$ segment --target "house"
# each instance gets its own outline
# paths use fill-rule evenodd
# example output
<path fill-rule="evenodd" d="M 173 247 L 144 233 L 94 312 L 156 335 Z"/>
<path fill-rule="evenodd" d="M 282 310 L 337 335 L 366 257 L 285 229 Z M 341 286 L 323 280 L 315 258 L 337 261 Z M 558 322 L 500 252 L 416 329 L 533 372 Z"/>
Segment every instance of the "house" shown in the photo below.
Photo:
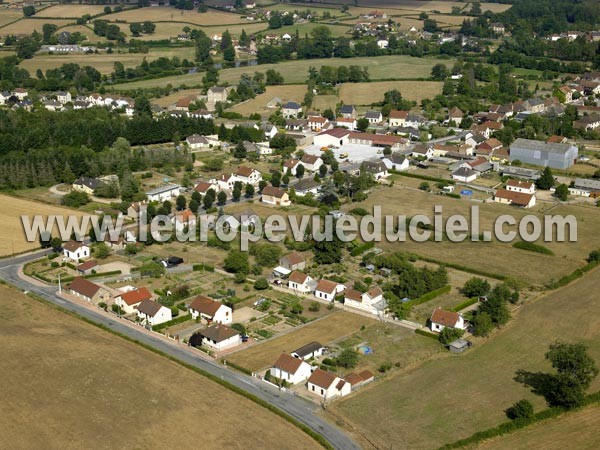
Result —
<path fill-rule="evenodd" d="M 434 155 L 434 153 L 433 148 L 418 144 L 413 149 L 411 153 L 411 157 L 423 160 L 427 160 L 431 159 Z"/>
<path fill-rule="evenodd" d="M 9 92 L 7 91 L 3 91 L 1 92 L 0 93 L 0 105 L 4 105 L 8 103 L 10 98 L 13 95 Z"/>
<path fill-rule="evenodd" d="M 369 370 L 365 370 L 357 374 L 355 373 L 350 373 L 345 376 L 345 381 L 351 385 L 351 390 L 353 391 L 373 381 L 375 376 Z"/>
<path fill-rule="evenodd" d="M 134 202 L 128 207 L 127 212 L 127 216 L 132 218 L 136 220 L 138 220 L 146 213 L 147 209 L 147 204 L 144 202 Z"/>
<path fill-rule="evenodd" d="M 44 102 L 44 106 L 47 110 L 55 112 L 63 110 L 62 109 L 62 104 L 56 100 L 48 100 Z"/>
<path fill-rule="evenodd" d="M 287 119 L 286 122 L 285 129 L 291 131 L 302 131 L 308 127 L 308 123 L 307 119 Z"/>
<path fill-rule="evenodd" d="M 389 44 L 389 42 L 387 39 L 383 39 L 381 38 L 377 40 L 377 44 L 378 48 L 383 49 L 387 49 Z"/>
<path fill-rule="evenodd" d="M 68 292 L 72 295 L 81 298 L 86 301 L 95 303 L 106 302 L 110 299 L 110 294 L 108 290 L 82 277 L 75 277 L 68 286 Z"/>
<path fill-rule="evenodd" d="M 504 25 L 503 24 L 498 22 L 495 22 L 490 24 L 490 29 L 495 33 L 500 35 L 504 34 L 506 30 Z"/>
<path fill-rule="evenodd" d="M 310 293 L 313 289 L 314 284 L 312 278 L 306 274 L 302 272 L 295 270 L 289 275 L 288 280 L 288 288 L 293 290 L 297 292 L 306 293 L 304 294 Z"/>
<path fill-rule="evenodd" d="M 13 91 L 13 94 L 18 100 L 22 101 L 26 98 L 28 97 L 28 92 L 26 89 L 22 88 L 17 88 Z"/>
<path fill-rule="evenodd" d="M 138 307 L 142 301 L 147 300 L 152 300 L 152 295 L 149 290 L 145 286 L 140 288 L 134 289 L 123 293 L 115 297 L 115 303 L 123 310 L 125 314 L 132 314 L 136 312 L 137 305 Z"/>
<path fill-rule="evenodd" d="M 387 167 L 385 163 L 381 161 L 364 161 L 361 166 L 361 172 L 370 173 L 376 179 L 374 180 L 379 180 L 388 177 L 388 171 Z"/>
<path fill-rule="evenodd" d="M 460 338 L 454 341 L 453 341 L 448 344 L 448 348 L 451 353 L 461 353 L 463 352 L 472 346 L 472 344 L 470 341 Z"/>
<path fill-rule="evenodd" d="M 188 117 L 196 119 L 213 119 L 213 115 L 210 111 L 203 109 L 199 109 L 197 110 L 191 111 L 188 113 Z"/>
<path fill-rule="evenodd" d="M 289 253 L 290 254 L 283 256 L 279 259 L 279 266 L 283 267 L 291 271 L 304 270 L 306 267 L 306 259 L 300 254 L 296 252 Z"/>
<path fill-rule="evenodd" d="M 307 382 L 307 387 L 308 391 L 326 399 L 338 397 L 342 397 L 349 394 L 351 391 L 351 385 L 333 373 L 327 372 L 319 368 L 317 368 L 310 376 Z"/>
<path fill-rule="evenodd" d="M 462 165 L 464 167 L 470 168 L 479 174 L 487 172 L 491 170 L 492 166 L 490 162 L 484 157 L 480 156 L 472 160 L 467 162 Z"/>
<path fill-rule="evenodd" d="M 408 111 L 396 110 L 394 110 L 390 112 L 389 116 L 388 123 L 390 127 L 404 127 L 406 123 L 406 120 L 408 115 Z"/>
<path fill-rule="evenodd" d="M 145 299 L 140 302 L 135 309 L 137 310 L 137 316 L 143 325 L 155 326 L 172 320 L 172 313 L 170 308 L 164 306 L 159 303 L 149 299 Z"/>
<path fill-rule="evenodd" d="M 479 145 L 478 150 L 482 150 L 489 151 L 489 154 L 490 153 L 502 147 L 502 143 L 497 139 L 493 138 L 491 138 Z"/>
<path fill-rule="evenodd" d="M 311 131 L 318 132 L 322 131 L 322 130 L 330 128 L 330 125 L 329 120 L 323 117 L 319 116 L 309 116 L 308 119 L 308 126 Z"/>
<path fill-rule="evenodd" d="M 166 200 L 169 200 L 179 195 L 181 191 L 181 186 L 173 184 L 168 184 L 163 186 L 156 188 L 146 192 L 146 196 L 149 201 L 153 201 L 162 202 Z"/>
<path fill-rule="evenodd" d="M 427 120 L 422 116 L 417 114 L 408 114 L 405 121 L 405 127 L 417 129 L 426 123 Z"/>
<path fill-rule="evenodd" d="M 455 329 L 466 330 L 467 326 L 461 314 L 459 313 L 446 311 L 437 306 L 432 315 L 430 319 L 431 325 L 431 330 L 435 332 L 440 332 L 446 327 Z"/>
<path fill-rule="evenodd" d="M 226 324 L 232 323 L 233 319 L 232 309 L 229 307 L 221 303 L 203 295 L 198 295 L 190 304 L 188 309 L 193 319 L 200 317 L 200 319 L 215 323 Z"/>
<path fill-rule="evenodd" d="M 194 134 L 186 138 L 186 143 L 191 150 L 197 150 L 210 147 L 209 142 L 205 137 L 197 134 Z"/>
<path fill-rule="evenodd" d="M 288 173 L 288 172 L 293 176 L 295 176 L 297 171 L 298 166 L 302 165 L 301 164 L 300 160 L 296 159 L 289 159 L 284 163 L 283 167 L 284 173 Z"/>
<path fill-rule="evenodd" d="M 467 167 L 460 167 L 460 168 L 453 172 L 452 171 L 451 178 L 454 180 L 463 182 L 468 183 L 474 181 L 477 177 L 477 172 Z"/>
<path fill-rule="evenodd" d="M 219 102 L 223 103 L 227 102 L 229 95 L 233 89 L 233 87 L 222 87 L 214 86 L 209 88 L 207 92 L 207 104 L 215 105 Z"/>
<path fill-rule="evenodd" d="M 278 130 L 276 126 L 268 123 L 262 123 L 259 128 L 264 132 L 266 138 L 270 140 L 271 139 L 272 139 L 278 134 Z"/>
<path fill-rule="evenodd" d="M 74 191 L 84 192 L 89 195 L 93 195 L 94 191 L 99 187 L 104 185 L 103 182 L 95 178 L 81 177 L 72 183 L 72 188 Z"/>
<path fill-rule="evenodd" d="M 79 265 L 76 268 L 79 273 L 83 275 L 85 275 L 92 274 L 98 266 L 98 261 L 89 260 Z"/>
<path fill-rule="evenodd" d="M 303 382 L 309 378 L 312 372 L 311 373 L 312 367 L 302 359 L 297 358 L 283 352 L 269 371 L 271 376 L 279 379 L 291 384 L 297 384 Z"/>
<path fill-rule="evenodd" d="M 355 130 L 357 126 L 357 122 L 356 118 L 351 118 L 339 117 L 336 119 L 335 126 L 337 127 L 346 128 L 352 131 L 354 131 Z"/>
<path fill-rule="evenodd" d="M 65 258 L 73 261 L 77 262 L 81 259 L 90 257 L 91 254 L 89 246 L 83 243 L 73 240 L 71 240 L 63 245 L 63 253 Z"/>
<path fill-rule="evenodd" d="M 296 358 L 303 360 L 309 360 L 313 358 L 322 356 L 326 348 L 316 341 L 314 341 L 308 344 L 307 344 L 292 352 L 291 355 Z"/>
<path fill-rule="evenodd" d="M 234 181 L 240 181 L 245 184 L 249 184 L 256 185 L 262 180 L 262 175 L 258 170 L 245 166 L 240 166 L 233 174 L 237 180 Z"/>
<path fill-rule="evenodd" d="M 404 171 L 408 170 L 410 165 L 407 157 L 399 153 L 394 153 L 390 155 L 383 158 L 383 162 L 386 166 L 388 170 Z"/>
<path fill-rule="evenodd" d="M 187 228 L 188 230 L 196 225 L 197 221 L 197 217 L 196 217 L 195 213 L 188 209 L 181 211 L 176 213 L 172 218 L 172 222 L 175 226 L 176 231 L 182 232 Z"/>
<path fill-rule="evenodd" d="M 506 184 L 506 188 L 508 191 L 517 192 L 528 194 L 535 194 L 535 184 L 531 182 L 509 179 Z"/>
<path fill-rule="evenodd" d="M 594 130 L 600 126 L 600 115 L 596 114 L 591 115 L 585 115 L 578 120 L 573 122 L 573 127 L 576 129 L 586 131 Z"/>
<path fill-rule="evenodd" d="M 190 338 L 190 344 L 194 346 L 204 346 L 216 351 L 222 351 L 240 345 L 242 341 L 240 333 L 234 329 L 222 324 L 216 323 L 218 324 L 212 324 L 196 333 L 198 336 L 194 339 Z"/>
<path fill-rule="evenodd" d="M 536 202 L 536 197 L 534 194 L 530 194 L 513 191 L 505 189 L 498 189 L 495 193 L 492 201 L 505 204 L 513 205 L 525 208 L 529 208 L 534 206 Z"/>
<path fill-rule="evenodd" d="M 379 303 L 383 301 L 383 292 L 379 287 L 375 286 L 364 293 L 362 293 L 354 289 L 349 289 L 344 292 L 344 304 L 350 307 L 360 309 L 373 314 L 377 314 L 385 309 L 385 305 Z"/>
<path fill-rule="evenodd" d="M 464 112 L 460 109 L 457 107 L 453 107 L 449 110 L 448 115 L 448 120 L 449 122 L 453 122 L 457 125 L 459 125 L 462 121 L 464 117 Z"/>
<path fill-rule="evenodd" d="M 304 166 L 307 171 L 311 172 L 317 172 L 324 162 L 319 156 L 306 153 L 301 157 L 301 162 Z"/>
<path fill-rule="evenodd" d="M 194 188 L 194 190 L 198 192 L 204 196 L 208 191 L 212 189 L 215 193 L 219 190 L 219 185 L 215 182 L 198 181 L 198 182 Z"/>
<path fill-rule="evenodd" d="M 66 91 L 59 91 L 56 93 L 57 101 L 64 105 L 65 104 L 71 102 L 72 98 L 70 92 Z"/>
<path fill-rule="evenodd" d="M 351 118 L 356 119 L 357 117 L 357 112 L 356 108 L 352 105 L 342 105 L 340 108 L 339 112 L 342 117 L 347 118 Z"/>
<path fill-rule="evenodd" d="M 510 162 L 519 161 L 529 164 L 541 166 L 547 166 L 556 169 L 566 169 L 572 166 L 576 161 L 578 157 L 578 147 L 571 144 L 548 143 L 541 141 L 519 138 L 510 147 Z"/>
<path fill-rule="evenodd" d="M 314 144 L 322 148 L 331 146 L 334 147 L 338 147 L 344 145 L 348 143 L 351 132 L 350 130 L 343 128 L 335 128 L 323 131 L 315 136 L 314 137 Z"/>
<path fill-rule="evenodd" d="M 304 178 L 289 187 L 293 188 L 296 195 L 302 197 L 308 194 L 317 195 L 320 190 L 320 183 L 316 181 L 312 178 Z"/>
<path fill-rule="evenodd" d="M 600 180 L 595 180 L 579 178 L 576 178 L 573 182 L 569 189 L 569 194 L 586 197 L 600 197 Z"/>
<path fill-rule="evenodd" d="M 295 102 L 291 101 L 289 101 L 282 105 L 282 114 L 284 118 L 296 118 L 302 113 L 302 109 L 301 105 Z"/>
<path fill-rule="evenodd" d="M 289 195 L 281 188 L 268 185 L 262 190 L 262 194 L 261 201 L 264 203 L 277 206 L 287 206 L 291 205 L 291 200 L 290 202 Z"/>
<path fill-rule="evenodd" d="M 376 111 L 370 110 L 366 112 L 364 117 L 369 121 L 369 124 L 378 124 L 382 122 L 383 118 L 383 117 L 380 111 Z"/>
<path fill-rule="evenodd" d="M 315 297 L 328 301 L 333 302 L 337 294 L 342 292 L 345 288 L 344 285 L 329 280 L 322 279 L 318 281 L 314 293 Z"/>

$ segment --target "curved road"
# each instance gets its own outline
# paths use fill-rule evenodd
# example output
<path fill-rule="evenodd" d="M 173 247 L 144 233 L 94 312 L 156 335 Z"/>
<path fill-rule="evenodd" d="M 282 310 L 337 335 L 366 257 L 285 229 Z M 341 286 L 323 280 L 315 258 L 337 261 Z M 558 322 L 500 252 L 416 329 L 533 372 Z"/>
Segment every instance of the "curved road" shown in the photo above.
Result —
<path fill-rule="evenodd" d="M 49 252 L 41 251 L 13 258 L 0 260 L 0 278 L 19 289 L 33 293 L 52 303 L 94 322 L 110 328 L 128 337 L 153 347 L 175 358 L 212 374 L 258 397 L 285 412 L 327 439 L 334 448 L 344 450 L 359 450 L 360 448 L 349 436 L 333 425 L 316 415 L 318 407 L 313 403 L 305 399 L 280 391 L 256 378 L 247 376 L 231 370 L 214 362 L 197 357 L 180 347 L 126 325 L 118 319 L 96 312 L 78 304 L 70 302 L 56 295 L 56 287 L 36 285 L 21 278 L 18 272 L 20 266 Z"/>

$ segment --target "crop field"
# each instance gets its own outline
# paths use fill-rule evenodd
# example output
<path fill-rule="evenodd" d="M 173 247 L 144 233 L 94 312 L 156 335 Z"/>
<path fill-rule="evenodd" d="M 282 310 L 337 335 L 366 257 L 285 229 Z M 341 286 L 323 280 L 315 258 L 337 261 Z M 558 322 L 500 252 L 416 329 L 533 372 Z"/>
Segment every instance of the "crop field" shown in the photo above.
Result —
<path fill-rule="evenodd" d="M 269 101 L 275 97 L 281 98 L 283 102 L 290 101 L 301 102 L 307 89 L 305 85 L 284 85 L 280 86 L 267 86 L 265 93 L 258 95 L 253 99 L 236 105 L 229 110 L 232 111 L 237 112 L 245 116 L 248 116 L 255 112 L 266 115 L 274 113 L 277 109 L 269 109 L 266 105 Z"/>
<path fill-rule="evenodd" d="M 600 316 L 589 313 L 600 308 L 600 298 L 595 294 L 600 268 L 589 273 L 583 278 L 564 288 L 537 299 L 523 306 L 514 319 L 488 341 L 476 339 L 474 347 L 462 355 L 449 354 L 426 362 L 418 367 L 358 392 L 355 396 L 335 402 L 330 407 L 378 447 L 411 448 L 436 448 L 498 424 L 506 419 L 503 411 L 518 399 L 526 398 L 533 402 L 536 411 L 544 407 L 544 400 L 513 379 L 517 370 L 550 372 L 550 364 L 543 358 L 548 346 L 557 339 L 572 342 L 582 342 L 590 346 L 590 355 L 600 363 Z M 589 392 L 600 390 L 600 379 L 596 379 Z"/>
<path fill-rule="evenodd" d="M 54 5 L 44 9 L 36 14 L 36 17 L 49 18 L 78 18 L 84 15 L 88 14 L 92 16 L 104 13 L 104 5 L 84 5 L 70 4 L 68 5 Z"/>
<path fill-rule="evenodd" d="M 293 331 L 265 342 L 257 344 L 247 349 L 233 353 L 227 356 L 226 360 L 253 371 L 257 371 L 266 367 L 273 363 L 282 352 L 290 352 L 313 341 L 319 341 L 322 345 L 327 345 L 332 342 L 355 333 L 364 325 L 369 326 L 376 321 L 356 314 L 340 311 L 329 315 L 322 319 L 311 323 Z"/>
<path fill-rule="evenodd" d="M 4 195 L 0 195 L 0 203 L 2 204 L 3 214 L 0 220 L 0 227 L 2 230 L 2 239 L 0 239 L 0 256 L 4 256 L 29 250 L 39 248 L 39 243 L 37 239 L 33 242 L 27 242 L 23 229 L 20 216 L 39 214 L 45 217 L 50 214 L 61 215 L 74 215 L 81 216 L 80 212 L 52 205 L 30 201 L 24 199 Z"/>
<path fill-rule="evenodd" d="M 476 446 L 468 448 L 503 450 L 527 450 L 533 448 L 542 448 L 546 450 L 561 450 L 567 448 L 587 449 L 591 450 L 597 448 L 600 444 L 600 439 L 596 431 L 600 428 L 600 405 L 596 404 L 558 417 L 535 424 L 519 431 L 486 441 Z"/>
<path fill-rule="evenodd" d="M 365 105 L 369 105 L 375 102 L 383 100 L 384 93 L 393 89 L 398 89 L 404 98 L 418 103 L 425 98 L 432 98 L 437 95 L 441 94 L 443 83 L 435 81 L 386 81 L 382 82 L 360 83 L 345 83 L 341 86 L 339 95 L 340 99 L 346 104 Z M 403 76 L 399 72 L 397 76 Z"/>
<path fill-rule="evenodd" d="M 130 23 L 147 21 L 158 22 L 181 22 L 183 27 L 186 24 L 192 24 L 206 26 L 212 26 L 230 24 L 249 23 L 241 15 L 214 10 L 210 10 L 205 13 L 200 13 L 195 10 L 181 10 L 171 7 L 149 7 L 124 11 L 107 16 L 107 19 L 113 22 L 117 20 Z"/>
<path fill-rule="evenodd" d="M 190 47 L 169 48 L 152 48 L 148 54 L 136 53 L 115 53 L 111 54 L 105 53 L 83 55 L 70 54 L 72 55 L 42 54 L 37 55 L 32 59 L 25 60 L 19 65 L 34 74 L 38 68 L 44 71 L 48 69 L 59 67 L 66 63 L 76 63 L 82 65 L 88 65 L 94 67 L 103 74 L 110 74 L 114 69 L 114 65 L 115 61 L 120 61 L 126 67 L 133 67 L 139 65 L 145 57 L 149 61 L 163 57 L 169 57 L 177 56 L 182 58 L 194 58 L 194 49 Z"/>
<path fill-rule="evenodd" d="M 3 384 L 0 429 L 4 440 L 14 448 L 82 448 L 92 446 L 100 448 L 146 448 L 167 447 L 190 448 L 201 442 L 208 448 L 225 447 L 235 448 L 284 446 L 289 442 L 288 448 L 321 448 L 313 440 L 292 425 L 247 399 L 198 374 L 145 349 L 59 311 L 6 286 L 0 286 L 0 335 L 3 343 L 0 353 L 3 363 L 0 368 Z M 122 424 L 135 423 L 136 433 L 127 432 Z M 240 427 L 239 420 L 243 414 L 253 418 Z M 115 424 L 121 424 L 117 432 L 114 428 Z"/>
<path fill-rule="evenodd" d="M 23 19 L 16 22 L 0 28 L 0 34 L 5 35 L 11 34 L 20 35 L 31 34 L 35 30 L 41 33 L 44 24 L 53 24 L 59 27 L 73 23 L 73 20 L 65 19 L 49 19 L 45 20 L 31 19 Z"/>
<path fill-rule="evenodd" d="M 0 12 L 0 34 L 5 34 L 1 27 L 16 20 L 23 18 L 23 15 L 21 11 L 2 9 Z"/>

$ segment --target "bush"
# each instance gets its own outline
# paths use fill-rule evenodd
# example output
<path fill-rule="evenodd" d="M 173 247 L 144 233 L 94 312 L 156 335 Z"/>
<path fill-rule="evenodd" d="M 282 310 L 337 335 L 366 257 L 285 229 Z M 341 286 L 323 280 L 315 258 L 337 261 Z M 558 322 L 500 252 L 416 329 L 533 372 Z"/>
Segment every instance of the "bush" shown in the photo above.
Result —
<path fill-rule="evenodd" d="M 358 361 L 358 354 L 352 349 L 347 348 L 343 350 L 336 360 L 337 364 L 336 365 L 346 368 L 353 368 L 357 365 Z"/>
<path fill-rule="evenodd" d="M 424 329 L 416 329 L 414 334 L 418 334 L 429 338 L 434 340 L 439 341 L 439 339 L 438 335 L 428 331 Z"/>
<path fill-rule="evenodd" d="M 446 327 L 439 333 L 439 340 L 443 345 L 447 345 L 463 336 L 464 332 L 463 330 L 447 327 Z"/>
<path fill-rule="evenodd" d="M 309 311 L 314 312 L 318 312 L 320 309 L 321 305 L 320 303 L 316 301 L 312 301 L 309 307 Z"/>
<path fill-rule="evenodd" d="M 85 192 L 75 191 L 71 191 L 71 192 L 63 196 L 60 202 L 67 207 L 78 208 L 87 204 L 90 200 L 89 196 Z"/>
<path fill-rule="evenodd" d="M 528 400 L 524 399 L 515 403 L 509 408 L 505 412 L 508 418 L 512 420 L 519 419 L 531 419 L 534 415 L 534 409 L 532 404 Z"/>
<path fill-rule="evenodd" d="M 237 330 L 240 334 L 244 335 L 248 334 L 247 333 L 246 327 L 243 324 L 239 323 L 234 323 L 229 326 L 233 329 Z"/>
<path fill-rule="evenodd" d="M 384 362 L 386 363 L 382 363 L 379 367 L 378 370 L 380 373 L 384 373 L 388 371 L 392 368 L 392 364 L 389 362 Z"/>
<path fill-rule="evenodd" d="M 159 331 L 165 328 L 167 328 L 187 321 L 192 319 L 192 315 L 190 314 L 185 314 L 187 315 L 180 316 L 170 321 L 153 326 L 152 329 L 154 331 Z"/>
<path fill-rule="evenodd" d="M 195 271 L 199 271 L 214 272 L 214 266 L 206 264 L 194 264 L 192 268 L 194 272 Z"/>
<path fill-rule="evenodd" d="M 358 246 L 351 250 L 351 253 L 350 251 L 351 256 L 357 256 L 374 247 L 375 246 L 374 242 L 369 242 Z"/>
<path fill-rule="evenodd" d="M 514 248 L 521 249 L 538 253 L 549 255 L 555 255 L 551 250 L 544 246 L 529 242 L 520 241 L 514 243 L 513 246 Z"/>
<path fill-rule="evenodd" d="M 263 290 L 268 289 L 269 285 L 268 280 L 267 282 L 266 278 L 260 278 L 256 280 L 254 284 L 254 289 L 259 290 Z"/>
<path fill-rule="evenodd" d="M 453 312 L 458 312 L 478 302 L 478 298 L 472 298 L 470 299 L 465 301 L 461 303 L 453 308 L 452 309 Z"/>

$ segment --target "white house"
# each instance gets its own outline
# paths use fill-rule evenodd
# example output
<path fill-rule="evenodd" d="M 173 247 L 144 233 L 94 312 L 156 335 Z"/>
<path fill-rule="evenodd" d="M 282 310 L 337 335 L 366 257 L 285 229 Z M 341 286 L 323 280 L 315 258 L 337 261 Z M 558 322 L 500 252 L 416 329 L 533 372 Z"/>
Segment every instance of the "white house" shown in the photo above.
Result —
<path fill-rule="evenodd" d="M 350 118 L 343 117 L 339 117 L 336 119 L 335 126 L 338 127 L 343 128 L 347 128 L 348 130 L 353 131 L 355 130 L 357 126 L 357 122 L 356 118 L 348 117 Z"/>
<path fill-rule="evenodd" d="M 314 341 L 301 347 L 291 353 L 292 357 L 299 358 L 302 360 L 309 360 L 313 358 L 322 356 L 324 354 L 325 348 L 323 345 L 316 341 Z"/>
<path fill-rule="evenodd" d="M 408 111 L 398 110 L 394 110 L 390 112 L 389 116 L 388 123 L 390 127 L 404 127 L 406 124 L 406 120 L 408 115 Z"/>
<path fill-rule="evenodd" d="M 336 295 L 344 291 L 345 286 L 336 282 L 328 280 L 323 279 L 318 281 L 315 290 L 314 295 L 318 298 L 329 301 L 334 301 Z"/>
<path fill-rule="evenodd" d="M 405 171 L 409 169 L 410 165 L 409 160 L 405 156 L 398 153 L 392 153 L 394 154 L 384 157 L 383 162 L 386 166 L 388 170 Z"/>
<path fill-rule="evenodd" d="M 468 183 L 474 181 L 477 177 L 477 172 L 469 168 L 465 167 L 461 167 L 455 171 L 451 174 L 451 178 L 454 180 Z"/>
<path fill-rule="evenodd" d="M 365 113 L 365 118 L 368 120 L 369 124 L 378 124 L 382 122 L 383 118 L 383 117 L 380 111 L 376 111 L 370 110 Z"/>
<path fill-rule="evenodd" d="M 298 166 L 301 164 L 300 160 L 296 159 L 290 159 L 285 162 L 283 166 L 284 172 L 288 172 L 293 176 L 295 176 L 297 171 Z"/>
<path fill-rule="evenodd" d="M 125 314 L 131 314 L 135 313 L 137 308 L 143 300 L 152 300 L 152 295 L 149 290 L 145 287 L 141 287 L 141 288 L 130 290 L 122 293 L 115 297 L 115 303 L 123 310 Z"/>
<path fill-rule="evenodd" d="M 151 300 L 142 300 L 136 308 L 138 317 L 141 321 L 142 324 L 153 326 L 170 321 L 172 317 L 171 309 Z"/>
<path fill-rule="evenodd" d="M 318 367 L 310 376 L 307 383 L 307 388 L 309 392 L 326 399 L 337 397 L 342 397 L 349 394 L 351 391 L 351 385 L 334 374 L 323 370 Z"/>
<path fill-rule="evenodd" d="M 301 105 L 295 102 L 291 101 L 289 101 L 282 106 L 282 114 L 284 118 L 296 118 L 302 113 L 302 109 Z"/>
<path fill-rule="evenodd" d="M 262 175 L 258 170 L 245 166 L 241 166 L 232 174 L 238 179 L 234 181 L 240 181 L 245 184 L 249 184 L 256 185 L 262 180 Z"/>
<path fill-rule="evenodd" d="M 301 162 L 304 166 L 307 171 L 311 172 L 317 172 L 324 163 L 322 159 L 319 156 L 306 153 L 301 157 Z"/>
<path fill-rule="evenodd" d="M 234 347 L 241 344 L 241 336 L 239 332 L 225 325 L 217 323 L 210 325 L 206 328 L 198 332 L 202 337 L 202 345 L 210 348 L 216 351 L 220 351 Z"/>
<path fill-rule="evenodd" d="M 297 292 L 304 293 L 304 294 L 309 293 L 312 291 L 314 285 L 313 280 L 310 276 L 304 273 L 298 271 L 294 271 L 289 275 L 288 282 L 288 288 Z"/>
<path fill-rule="evenodd" d="M 596 197 L 600 196 L 600 181 L 588 179 L 576 178 L 573 183 L 573 185 L 569 187 L 569 194 L 573 195 L 585 197 Z"/>
<path fill-rule="evenodd" d="M 379 306 L 379 303 L 383 301 L 383 292 L 379 287 L 375 286 L 368 290 L 367 292 L 363 293 L 353 289 L 346 290 L 344 294 L 344 304 L 347 306 L 363 310 L 373 314 L 378 314 L 382 308 L 377 308 L 375 305 Z"/>
<path fill-rule="evenodd" d="M 494 193 L 493 200 L 494 202 L 528 208 L 535 206 L 536 202 L 536 198 L 535 194 L 530 194 L 513 191 L 506 189 L 499 189 Z"/>
<path fill-rule="evenodd" d="M 233 319 L 232 309 L 227 306 L 208 297 L 199 294 L 190 304 L 188 309 L 191 314 L 193 319 L 200 317 L 200 319 L 215 323 L 226 324 L 232 323 Z"/>
<path fill-rule="evenodd" d="M 150 201 L 155 201 L 162 202 L 166 200 L 169 200 L 179 195 L 181 191 L 181 186 L 172 184 L 159 187 L 146 192 L 147 199 Z"/>
<path fill-rule="evenodd" d="M 72 99 L 71 95 L 69 91 L 58 91 L 56 94 L 57 97 L 57 101 L 64 105 L 65 104 L 71 102 Z"/>
<path fill-rule="evenodd" d="M 385 163 L 381 161 L 364 161 L 361 166 L 361 171 L 363 172 L 370 173 L 376 179 L 374 180 L 379 180 L 388 177 L 388 171 L 387 167 Z"/>
<path fill-rule="evenodd" d="M 345 128 L 334 128 L 327 130 L 323 131 L 315 136 L 313 141 L 315 145 L 322 147 L 327 147 L 331 146 L 335 147 L 339 147 L 348 143 L 351 131 Z"/>
<path fill-rule="evenodd" d="M 203 136 L 196 134 L 194 134 L 186 138 L 186 143 L 191 150 L 197 150 L 210 147 L 209 141 Z"/>
<path fill-rule="evenodd" d="M 433 312 L 430 320 L 431 324 L 431 330 L 435 332 L 440 332 L 446 327 L 458 329 L 462 330 L 466 330 L 467 326 L 461 314 L 459 313 L 446 311 L 438 307 Z"/>
<path fill-rule="evenodd" d="M 535 183 L 524 181 L 511 179 L 507 181 L 506 188 L 509 191 L 522 193 L 529 194 L 535 194 Z"/>
<path fill-rule="evenodd" d="M 261 194 L 261 202 L 264 203 L 277 206 L 290 206 L 291 204 L 288 193 L 281 188 L 269 185 L 264 187 Z"/>
<path fill-rule="evenodd" d="M 309 378 L 311 374 L 311 366 L 303 360 L 292 356 L 283 352 L 270 370 L 270 374 L 274 377 L 292 384 L 297 384 L 303 382 Z"/>
<path fill-rule="evenodd" d="M 187 209 L 186 210 L 178 212 L 171 218 L 172 222 L 175 226 L 176 231 L 183 231 L 187 228 L 188 230 L 195 226 L 197 222 L 197 217 L 191 210 Z"/>
<path fill-rule="evenodd" d="M 73 240 L 71 240 L 63 245 L 63 253 L 64 257 L 70 260 L 77 262 L 81 259 L 90 257 L 91 254 L 90 247 L 83 243 Z"/>
<path fill-rule="evenodd" d="M 264 124 L 261 124 L 260 128 L 264 133 L 266 138 L 270 140 L 271 139 L 272 139 L 278 134 L 278 130 L 276 126 L 271 124 L 266 123 L 262 123 Z"/>
<path fill-rule="evenodd" d="M 316 181 L 312 178 L 304 178 L 290 187 L 294 189 L 296 196 L 304 196 L 310 193 L 310 194 L 317 195 L 320 190 L 320 183 Z"/>
<path fill-rule="evenodd" d="M 309 127 L 311 131 L 318 132 L 329 128 L 330 126 L 329 120 L 325 118 L 320 116 L 309 116 L 308 119 L 308 127 Z"/>

